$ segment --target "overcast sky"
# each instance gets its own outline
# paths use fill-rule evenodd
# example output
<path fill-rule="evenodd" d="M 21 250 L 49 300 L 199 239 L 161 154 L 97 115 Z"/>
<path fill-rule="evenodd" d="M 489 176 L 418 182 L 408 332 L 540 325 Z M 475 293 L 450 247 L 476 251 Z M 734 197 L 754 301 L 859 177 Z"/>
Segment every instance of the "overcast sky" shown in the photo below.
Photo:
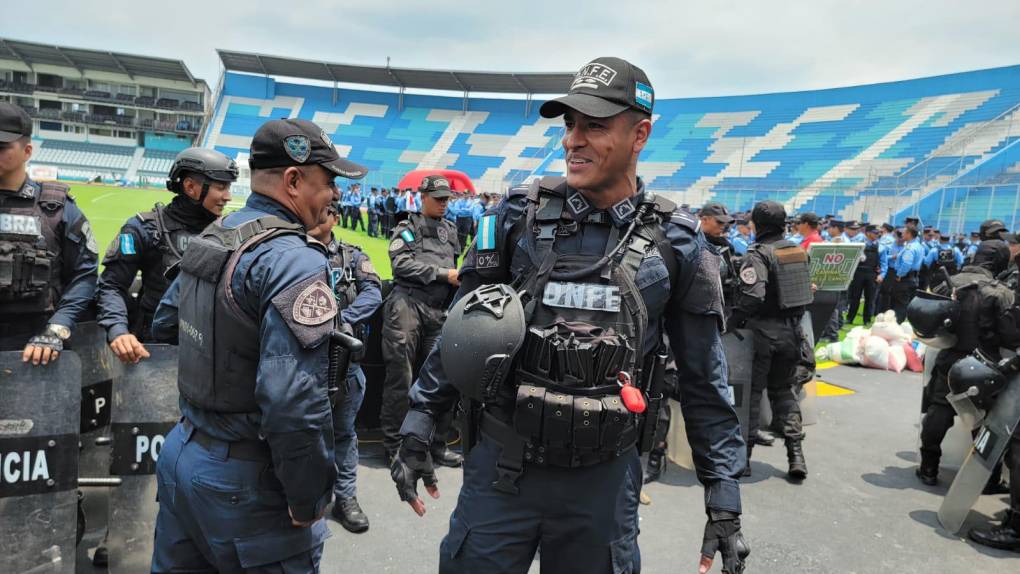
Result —
<path fill-rule="evenodd" d="M 569 3 L 552 0 L 451 1 L 375 0 L 297 0 L 283 1 L 185 0 L 154 2 L 147 0 L 36 0 L 8 5 L 0 22 L 0 37 L 62 45 L 182 59 L 195 75 L 215 86 L 220 69 L 215 47 L 343 63 L 383 65 L 389 55 L 393 66 L 492 71 L 574 71 L 591 58 L 606 55 L 621 56 L 646 69 L 659 98 L 740 94 L 820 88 L 878 82 L 1016 64 L 1020 64 L 1020 0 L 745 0 L 603 1 Z"/>

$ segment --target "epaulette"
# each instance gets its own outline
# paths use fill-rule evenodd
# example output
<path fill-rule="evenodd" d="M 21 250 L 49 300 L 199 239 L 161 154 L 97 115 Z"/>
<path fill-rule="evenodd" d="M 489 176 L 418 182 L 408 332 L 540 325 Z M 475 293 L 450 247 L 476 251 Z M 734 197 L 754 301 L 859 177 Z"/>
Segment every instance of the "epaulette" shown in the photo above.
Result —
<path fill-rule="evenodd" d="M 693 233 L 697 233 L 700 229 L 700 222 L 688 211 L 682 208 L 675 208 L 670 215 L 670 221 L 681 226 L 686 228 Z"/>
<path fill-rule="evenodd" d="M 652 203 L 654 210 L 658 213 L 667 217 L 671 217 L 673 213 L 677 210 L 677 204 L 671 200 L 658 194 L 648 193 L 645 198 L 646 202 Z"/>
<path fill-rule="evenodd" d="M 38 200 L 39 204 L 51 212 L 61 209 L 67 200 L 71 199 L 69 193 L 70 189 L 68 185 L 57 182 L 44 182 L 40 184 L 40 192 Z"/>
<path fill-rule="evenodd" d="M 539 202 L 539 195 L 556 195 L 565 197 L 567 189 L 566 178 L 561 176 L 543 176 L 542 178 L 533 180 L 530 185 L 527 192 L 528 199 L 533 202 Z"/>

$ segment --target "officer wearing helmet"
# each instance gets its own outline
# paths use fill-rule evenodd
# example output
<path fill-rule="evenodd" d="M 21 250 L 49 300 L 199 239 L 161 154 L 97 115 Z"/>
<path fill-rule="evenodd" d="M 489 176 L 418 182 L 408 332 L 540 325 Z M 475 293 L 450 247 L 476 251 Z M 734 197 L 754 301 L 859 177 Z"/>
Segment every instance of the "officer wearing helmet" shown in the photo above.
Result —
<path fill-rule="evenodd" d="M 156 203 L 151 210 L 132 216 L 122 227 L 107 249 L 103 260 L 104 268 L 97 287 L 98 324 L 106 329 L 111 350 L 123 363 L 134 363 L 149 356 L 143 344 L 151 341 L 151 323 L 159 302 L 171 282 L 167 272 L 179 263 L 190 240 L 223 213 L 224 208 L 229 201 L 231 184 L 237 179 L 238 169 L 234 160 L 215 150 L 193 147 L 180 152 L 174 160 L 165 186 L 176 195 L 169 204 Z M 141 286 L 136 298 L 129 292 L 139 271 L 142 277 Z"/>
<path fill-rule="evenodd" d="M 804 435 L 801 412 L 797 397 L 796 369 L 805 335 L 801 326 L 801 320 L 806 308 L 813 300 L 807 252 L 798 245 L 784 238 L 786 212 L 782 205 L 773 201 L 761 201 L 754 206 L 751 217 L 757 240 L 749 249 L 738 274 L 740 287 L 729 323 L 730 328 L 746 327 L 754 332 L 754 350 L 749 437 L 757 436 L 760 417 L 761 394 L 767 390 L 775 426 L 780 428 L 786 444 L 790 478 L 804 480 L 808 473 L 802 445 Z M 750 475 L 750 460 L 754 442 L 747 444 L 747 464 L 745 475 Z"/>
<path fill-rule="evenodd" d="M 947 376 L 953 365 L 976 350 L 995 361 L 1000 358 L 1000 347 L 1015 348 L 1020 345 L 1020 328 L 1018 324 L 1014 293 L 994 278 L 1006 269 L 1009 262 L 1009 249 L 1005 242 L 984 233 L 987 229 L 994 229 L 994 221 L 987 221 L 982 226 L 983 240 L 971 263 L 956 274 L 936 286 L 934 294 L 953 299 L 959 310 L 942 312 L 946 305 L 932 305 L 932 295 L 920 296 L 908 309 L 911 321 L 923 327 L 920 336 L 927 337 L 937 334 L 928 325 L 940 323 L 947 325 L 953 336 L 928 341 L 934 345 L 942 347 L 936 356 L 932 373 L 923 393 L 920 455 L 922 460 L 915 472 L 921 482 L 927 485 L 935 485 L 938 479 L 942 440 L 953 425 L 956 413 L 946 398 L 950 391 Z"/>
<path fill-rule="evenodd" d="M 253 135 L 249 159 L 252 192 L 244 207 L 214 222 L 190 241 L 178 274 L 161 301 L 151 327 L 156 339 L 179 338 L 178 386 L 182 418 L 166 437 L 156 467 L 159 510 L 156 522 L 152 572 L 317 572 L 324 541 L 331 533 L 322 518 L 332 498 L 336 474 L 329 366 L 337 344 L 346 340 L 334 327 L 340 310 L 331 284 L 326 246 L 306 234 L 327 219 L 327 211 L 340 198 L 335 178 L 361 179 L 367 170 L 341 157 L 324 129 L 302 118 L 266 121 Z"/>
<path fill-rule="evenodd" d="M 541 114 L 548 118 L 564 116 L 567 177 L 541 177 L 523 191 L 514 190 L 482 218 L 459 275 L 462 283 L 439 342 L 428 357 L 410 394 L 411 407 L 401 427 L 402 443 L 390 470 L 399 494 L 420 516 L 426 510 L 417 490 L 419 478 L 433 497 L 439 494 L 428 446 L 437 420 L 460 400 L 467 402 L 467 458 L 460 495 L 440 551 L 440 572 L 527 572 L 540 545 L 542 571 L 606 573 L 639 571 L 638 510 L 642 474 L 639 447 L 651 443 L 663 382 L 669 347 L 676 356 L 683 414 L 705 496 L 706 524 L 698 572 L 706 573 L 720 551 L 725 572 L 742 573 L 749 549 L 740 531 L 740 477 L 744 448 L 737 417 L 729 402 L 720 330 L 724 322 L 718 256 L 709 246 L 694 215 L 647 191 L 637 174 L 638 158 L 651 133 L 654 92 L 646 73 L 623 59 L 606 57 L 587 63 L 577 74 L 567 96 L 543 103 Z"/>
<path fill-rule="evenodd" d="M 72 329 L 92 301 L 95 289 L 98 263 L 96 242 L 89 222 L 69 194 L 66 184 L 33 181 L 27 174 L 26 166 L 32 155 L 32 120 L 21 106 L 0 101 L 0 249 L 5 254 L 0 263 L 0 350 L 23 350 L 22 360 L 40 366 L 57 359 Z"/>

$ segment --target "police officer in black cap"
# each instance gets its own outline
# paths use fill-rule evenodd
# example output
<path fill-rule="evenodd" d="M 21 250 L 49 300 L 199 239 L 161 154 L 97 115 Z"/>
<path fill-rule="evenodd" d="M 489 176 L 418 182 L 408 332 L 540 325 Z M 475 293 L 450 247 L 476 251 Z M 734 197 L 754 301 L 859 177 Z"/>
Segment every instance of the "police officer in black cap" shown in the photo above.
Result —
<path fill-rule="evenodd" d="M 1013 292 L 994 278 L 1007 269 L 1010 258 L 1008 246 L 1003 240 L 990 238 L 982 241 L 972 262 L 947 281 L 939 283 L 934 290 L 936 294 L 950 297 L 958 303 L 959 311 L 951 326 L 956 339 L 952 346 L 941 349 L 936 356 L 931 378 L 925 387 L 922 402 L 921 447 L 921 461 L 916 473 L 921 482 L 927 485 L 937 484 L 941 454 L 941 443 L 954 422 L 955 412 L 945 396 L 950 392 L 947 376 L 953 365 L 977 349 L 995 362 L 1000 358 L 1000 349 L 1020 347 L 1020 336 L 1014 306 L 1015 296 Z M 989 221 L 982 225 L 982 230 L 993 227 Z M 998 483 L 998 475 L 994 474 L 994 482 Z"/>
<path fill-rule="evenodd" d="M 28 177 L 26 166 L 32 155 L 32 120 L 22 108 L 10 103 L 0 102 L 0 247 L 5 255 L 0 264 L 0 350 L 23 350 L 23 360 L 39 366 L 57 359 L 74 326 L 92 301 L 96 285 L 98 258 L 96 242 L 89 222 L 70 196 L 66 185 L 54 182 L 38 183 Z"/>
<path fill-rule="evenodd" d="M 527 572 L 540 545 L 542 571 L 603 573 L 640 571 L 637 539 L 641 465 L 636 443 L 648 435 L 642 421 L 655 421 L 667 355 L 662 338 L 667 333 L 682 384 L 680 398 L 700 482 L 704 484 L 707 520 L 699 572 L 707 573 L 717 552 L 722 552 L 724 572 L 742 573 L 749 549 L 740 532 L 739 476 L 744 462 L 744 446 L 735 412 L 729 403 L 720 331 L 723 321 L 718 261 L 690 213 L 645 190 L 636 165 L 652 129 L 653 88 L 644 72 L 623 59 L 606 57 L 587 63 L 576 75 L 568 95 L 543 104 L 543 117 L 564 116 L 567 177 L 537 179 L 525 192 L 513 191 L 480 220 L 477 236 L 461 270 L 462 285 L 441 339 L 427 359 L 411 394 L 411 408 L 400 431 L 404 441 L 390 471 L 400 495 L 419 514 L 426 512 L 416 488 L 420 478 L 431 495 L 439 496 L 428 447 L 436 420 L 463 398 L 468 414 L 465 432 L 481 432 L 465 463 L 463 487 L 440 551 L 440 572 Z M 495 322 L 486 329 L 473 326 L 488 317 Z M 506 342 L 494 336 L 506 329 Z M 496 343 L 483 351 L 475 344 Z"/>
<path fill-rule="evenodd" d="M 394 227 L 389 247 L 394 287 L 385 302 L 383 332 L 383 354 L 386 364 L 386 376 L 380 420 L 384 434 L 383 445 L 389 458 L 393 457 L 400 445 L 400 426 L 408 410 L 408 392 L 421 362 L 431 350 L 441 331 L 447 307 L 459 282 L 457 268 L 457 262 L 460 252 L 455 224 L 444 218 L 448 203 L 453 194 L 447 178 L 432 174 L 422 179 L 419 189 L 422 199 L 421 213 L 413 213 Z M 431 452 L 434 463 L 444 466 L 456 467 L 461 465 L 464 457 L 446 447 L 445 438 L 452 418 L 447 417 L 432 439 Z"/>
<path fill-rule="evenodd" d="M 355 424 L 365 393 L 366 378 L 358 362 L 361 356 L 336 346 L 337 356 L 328 380 L 337 390 L 333 400 L 333 423 L 337 477 L 334 489 L 334 503 L 331 514 L 347 531 L 359 533 L 369 530 L 369 521 L 356 496 L 357 465 L 359 460 L 358 441 Z M 337 327 L 348 335 L 361 335 L 362 327 L 382 304 L 381 281 L 368 256 L 358 247 L 341 241 L 333 235 L 332 230 L 339 223 L 338 206 L 329 206 L 327 221 L 309 231 L 310 235 L 327 246 L 329 255 L 330 282 L 339 310 L 336 320 Z"/>
<path fill-rule="evenodd" d="M 180 354 L 178 381 L 182 419 L 167 436 L 157 463 L 158 510 L 152 570 L 158 572 L 316 571 L 329 530 L 322 518 L 331 500 L 336 476 L 329 368 L 333 345 L 349 340 L 334 330 L 339 309 L 330 281 L 326 247 L 305 233 L 326 220 L 328 208 L 340 198 L 335 178 L 359 179 L 367 170 L 340 157 L 327 134 L 314 123 L 299 118 L 267 121 L 253 136 L 250 158 L 252 192 L 243 208 L 213 223 L 190 241 L 178 274 L 157 309 L 151 332 L 160 341 L 179 336 Z"/>
<path fill-rule="evenodd" d="M 142 343 L 151 342 L 151 324 L 155 311 L 169 284 L 168 271 L 178 264 L 190 239 L 223 214 L 223 209 L 230 200 L 230 185 L 237 179 L 238 169 L 234 160 L 215 150 L 193 147 L 178 153 L 170 171 L 166 187 L 176 195 L 169 205 L 155 204 L 152 210 L 135 215 L 128 220 L 106 250 L 97 290 L 98 324 L 105 328 L 112 352 L 124 363 L 133 363 L 149 356 Z M 139 271 L 143 277 L 137 299 L 129 292 Z"/>
<path fill-rule="evenodd" d="M 757 239 L 743 260 L 739 275 L 740 289 L 729 326 L 733 328 L 746 327 L 753 331 L 755 353 L 752 371 L 752 388 L 749 437 L 756 436 L 759 425 L 762 392 L 767 390 L 775 427 L 780 429 L 786 443 L 790 479 L 803 480 L 808 474 L 802 446 L 804 436 L 800 407 L 797 399 L 796 370 L 804 337 L 801 321 L 805 309 L 813 300 L 807 254 L 801 247 L 783 238 L 786 214 L 782 205 L 773 201 L 763 201 L 754 206 L 751 216 Z M 748 444 L 746 475 L 750 475 L 750 461 L 753 444 Z"/>

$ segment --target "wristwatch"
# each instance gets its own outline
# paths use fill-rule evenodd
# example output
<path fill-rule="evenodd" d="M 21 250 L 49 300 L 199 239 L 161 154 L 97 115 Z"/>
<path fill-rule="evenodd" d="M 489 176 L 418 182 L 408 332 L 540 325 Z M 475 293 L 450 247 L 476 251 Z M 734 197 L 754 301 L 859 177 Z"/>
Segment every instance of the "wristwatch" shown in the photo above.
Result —
<path fill-rule="evenodd" d="M 51 334 L 59 338 L 63 341 L 66 341 L 70 336 L 71 332 L 69 328 L 65 326 L 56 324 L 48 324 L 46 329 L 47 333 Z"/>

